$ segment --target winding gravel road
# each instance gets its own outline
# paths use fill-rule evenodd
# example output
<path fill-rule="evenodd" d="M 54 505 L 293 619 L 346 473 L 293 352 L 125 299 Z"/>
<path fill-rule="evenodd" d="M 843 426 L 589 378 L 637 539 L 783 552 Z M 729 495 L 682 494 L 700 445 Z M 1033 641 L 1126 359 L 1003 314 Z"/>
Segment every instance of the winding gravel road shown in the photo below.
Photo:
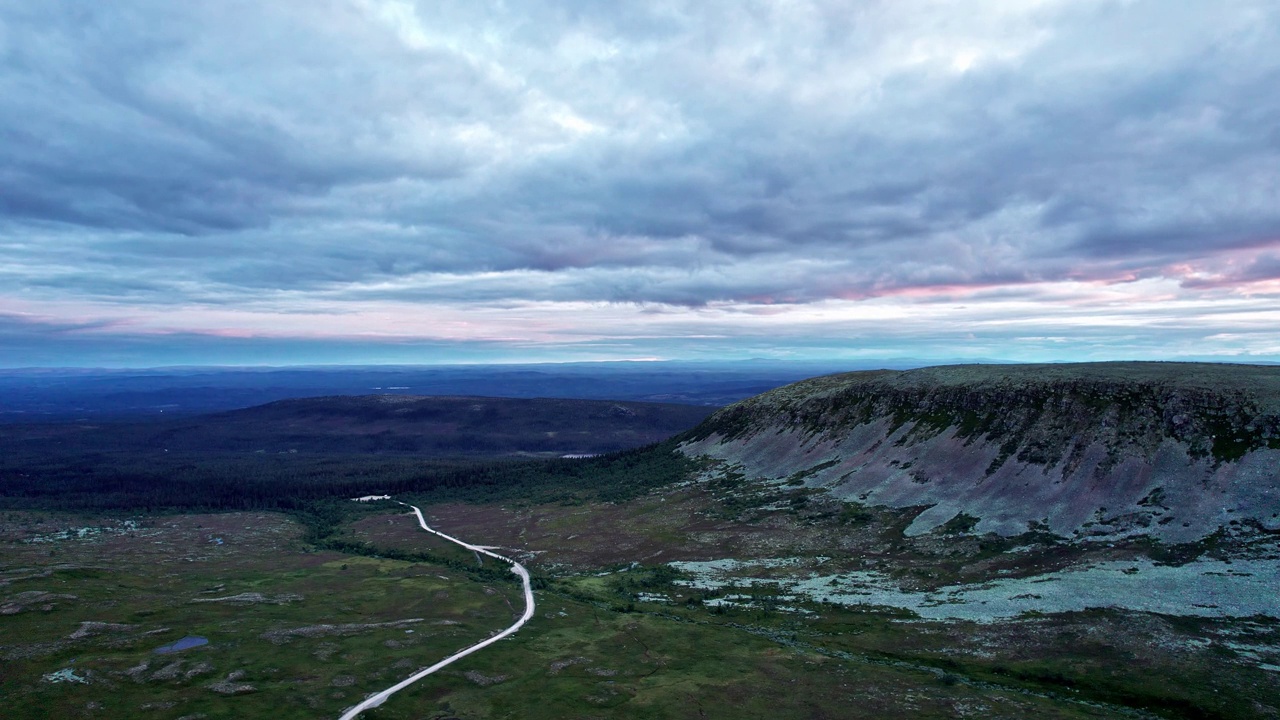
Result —
<path fill-rule="evenodd" d="M 483 554 L 511 564 L 513 572 L 522 579 L 526 606 L 523 615 L 512 625 L 500 633 L 458 652 L 386 689 L 369 696 L 365 700 L 344 712 L 339 720 L 352 720 L 365 710 L 379 706 L 395 693 L 460 659 L 515 633 L 531 618 L 535 610 L 535 605 L 529 574 L 525 567 L 516 561 L 493 552 L 487 547 L 473 545 L 435 530 L 428 526 L 419 508 L 402 502 L 396 502 L 412 509 L 422 529 L 441 537 L 474 552 Z"/>

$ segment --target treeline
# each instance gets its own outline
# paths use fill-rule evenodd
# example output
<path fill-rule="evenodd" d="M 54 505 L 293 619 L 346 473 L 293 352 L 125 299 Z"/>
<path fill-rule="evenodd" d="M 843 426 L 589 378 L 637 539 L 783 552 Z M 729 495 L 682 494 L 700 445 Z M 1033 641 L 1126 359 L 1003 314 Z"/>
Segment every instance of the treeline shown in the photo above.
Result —
<path fill-rule="evenodd" d="M 660 486 L 687 478 L 694 464 L 676 451 L 674 440 L 642 448 L 592 458 L 512 461 L 310 454 L 260 455 L 201 453 L 131 452 L 74 453 L 24 452 L 11 447 L 0 457 L 0 508 L 148 511 L 309 510 L 319 501 L 372 494 L 411 495 L 425 502 L 480 502 L 525 499 L 530 501 L 623 500 Z"/>

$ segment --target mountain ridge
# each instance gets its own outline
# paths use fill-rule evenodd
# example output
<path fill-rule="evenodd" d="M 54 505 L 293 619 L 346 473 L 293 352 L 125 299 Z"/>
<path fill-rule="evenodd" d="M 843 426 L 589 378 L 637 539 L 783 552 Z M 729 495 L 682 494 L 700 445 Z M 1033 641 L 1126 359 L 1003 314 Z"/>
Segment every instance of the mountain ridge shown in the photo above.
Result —
<path fill-rule="evenodd" d="M 1228 525 L 1248 525 L 1265 532 L 1280 531 L 1280 369 L 1266 366 L 1124 362 L 1040 365 L 966 365 L 837 374 L 794 383 L 726 407 L 684 436 L 683 453 L 709 457 L 749 477 L 804 485 L 843 500 L 872 505 L 924 508 L 906 533 L 922 534 L 962 516 L 977 518 L 973 530 L 1009 536 L 1042 529 L 1067 537 L 1121 537 L 1144 533 L 1168 542 L 1195 542 Z"/>

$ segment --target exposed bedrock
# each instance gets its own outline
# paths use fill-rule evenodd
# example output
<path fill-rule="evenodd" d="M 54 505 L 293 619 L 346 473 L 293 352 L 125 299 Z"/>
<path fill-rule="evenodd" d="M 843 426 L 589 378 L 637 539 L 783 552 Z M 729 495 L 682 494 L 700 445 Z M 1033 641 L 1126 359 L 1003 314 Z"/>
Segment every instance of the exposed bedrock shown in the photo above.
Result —
<path fill-rule="evenodd" d="M 750 477 L 803 483 L 843 499 L 874 505 L 926 508 L 907 529 L 908 534 L 924 533 L 962 514 L 978 519 L 973 531 L 1015 535 L 1040 528 L 1064 536 L 1102 538 L 1146 533 L 1166 542 L 1193 542 L 1233 523 L 1280 531 L 1280 367 L 1181 363 L 1098 363 L 1055 365 L 976 365 L 842 374 L 803 381 L 727 407 L 687 435 L 681 449 L 687 454 L 721 459 Z"/>

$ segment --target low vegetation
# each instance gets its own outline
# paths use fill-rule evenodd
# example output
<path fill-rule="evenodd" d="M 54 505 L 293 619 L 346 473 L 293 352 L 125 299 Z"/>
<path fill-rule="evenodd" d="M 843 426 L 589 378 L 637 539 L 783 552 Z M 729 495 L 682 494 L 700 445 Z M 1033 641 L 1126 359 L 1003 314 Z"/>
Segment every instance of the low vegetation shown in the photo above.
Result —
<path fill-rule="evenodd" d="M 1255 717 L 1273 682 L 1263 670 L 1243 670 L 1222 653 L 1271 640 L 1274 625 L 1263 619 L 1244 625 L 1214 621 L 1184 622 L 1105 612 L 992 625 L 906 622 L 903 614 L 811 605 L 802 612 L 786 611 L 783 602 L 711 604 L 709 594 L 682 596 L 681 573 L 661 564 L 567 572 L 537 565 L 539 614 L 520 634 L 403 693 L 368 717 L 670 717 L 696 711 L 699 717 L 874 717 L 1095 718 L 1151 713 L 1163 717 Z M 8 598 L 50 594 L 3 618 L 7 717 L 334 717 L 359 698 L 505 625 L 520 608 L 519 587 L 509 575 L 420 532 L 403 512 L 370 507 L 337 527 L 322 548 L 304 542 L 305 528 L 277 514 L 165 515 L 125 525 L 111 518 L 11 511 L 7 513 L 1 594 Z M 206 637 L 210 643 L 164 656 L 154 650 L 188 634 Z M 381 527 L 414 538 L 413 549 L 373 532 Z M 768 587 L 747 590 L 756 600 L 768 600 Z M 633 513 L 656 497 L 629 502 Z M 70 530 L 62 539 L 32 542 Z M 83 527 L 103 528 L 81 539 Z"/>
<path fill-rule="evenodd" d="M 807 462 L 761 477 L 742 462 L 687 455 L 678 449 L 716 435 L 758 436 L 765 400 L 771 417 L 860 417 L 867 407 L 846 376 L 814 380 L 725 412 L 692 433 L 650 446 L 587 458 L 504 459 L 434 455 L 364 454 L 352 445 L 265 454 L 225 448 L 91 447 L 50 430 L 42 440 L 19 434 L 0 440 L 0 691 L 7 717 L 333 718 L 360 698 L 502 628 L 523 610 L 521 588 L 509 571 L 424 532 L 398 504 L 349 500 L 383 493 L 420 505 L 432 525 L 472 542 L 504 548 L 532 571 L 539 612 L 521 632 L 407 689 L 367 718 L 773 717 L 976 718 L 1272 718 L 1280 716 L 1280 621 L 1269 606 L 1280 549 L 1280 530 L 1253 518 L 1226 520 L 1215 532 L 1186 542 L 1165 541 L 1150 532 L 1058 534 L 1045 522 L 1031 522 L 1007 533 L 988 531 L 980 514 L 957 511 L 919 532 L 909 532 L 929 507 L 837 497 L 821 483 L 852 461 L 833 452 L 799 453 Z M 1052 406 L 1081 409 L 1123 419 L 1125 397 L 1091 393 L 1096 377 L 1035 375 L 1050 393 L 1017 395 L 1023 383 L 985 382 L 963 367 L 937 375 L 895 431 L 905 447 L 946 424 L 977 438 L 1005 432 L 1010 464 L 1031 450 Z M 1199 606 L 1154 613 L 1120 592 L 1061 612 L 1042 599 L 1086 567 L 1112 573 L 1123 584 L 1160 576 L 1163 591 Z M 1133 368 L 1141 403 L 1192 398 L 1200 391 L 1161 380 L 1161 369 Z M 855 377 L 854 387 L 892 385 L 891 404 L 916 391 L 908 374 L 882 373 Z M 1009 587 L 1023 610 L 976 610 L 978 593 Z M 1255 420 L 1270 408 L 1260 374 L 1238 402 Z M 1133 505 L 1155 515 L 1178 503 L 1172 491 L 1141 491 Z M 1239 441 L 1250 449 L 1275 437 L 1268 424 L 1251 420 Z M 897 458 L 890 471 L 914 489 L 921 465 Z M 1189 580 L 1229 591 L 1216 599 L 1181 593 Z M 1238 607 L 1230 605 L 1240 587 L 1264 592 Z M 208 641 L 172 652 L 156 652 L 190 636 Z M 991 409 L 996 399 L 1017 396 L 1020 410 Z M 791 442 L 787 432 L 767 432 L 767 442 Z M 1003 412 L 1030 425 L 989 420 Z M 1100 512 L 1087 528 L 1112 527 Z"/>

